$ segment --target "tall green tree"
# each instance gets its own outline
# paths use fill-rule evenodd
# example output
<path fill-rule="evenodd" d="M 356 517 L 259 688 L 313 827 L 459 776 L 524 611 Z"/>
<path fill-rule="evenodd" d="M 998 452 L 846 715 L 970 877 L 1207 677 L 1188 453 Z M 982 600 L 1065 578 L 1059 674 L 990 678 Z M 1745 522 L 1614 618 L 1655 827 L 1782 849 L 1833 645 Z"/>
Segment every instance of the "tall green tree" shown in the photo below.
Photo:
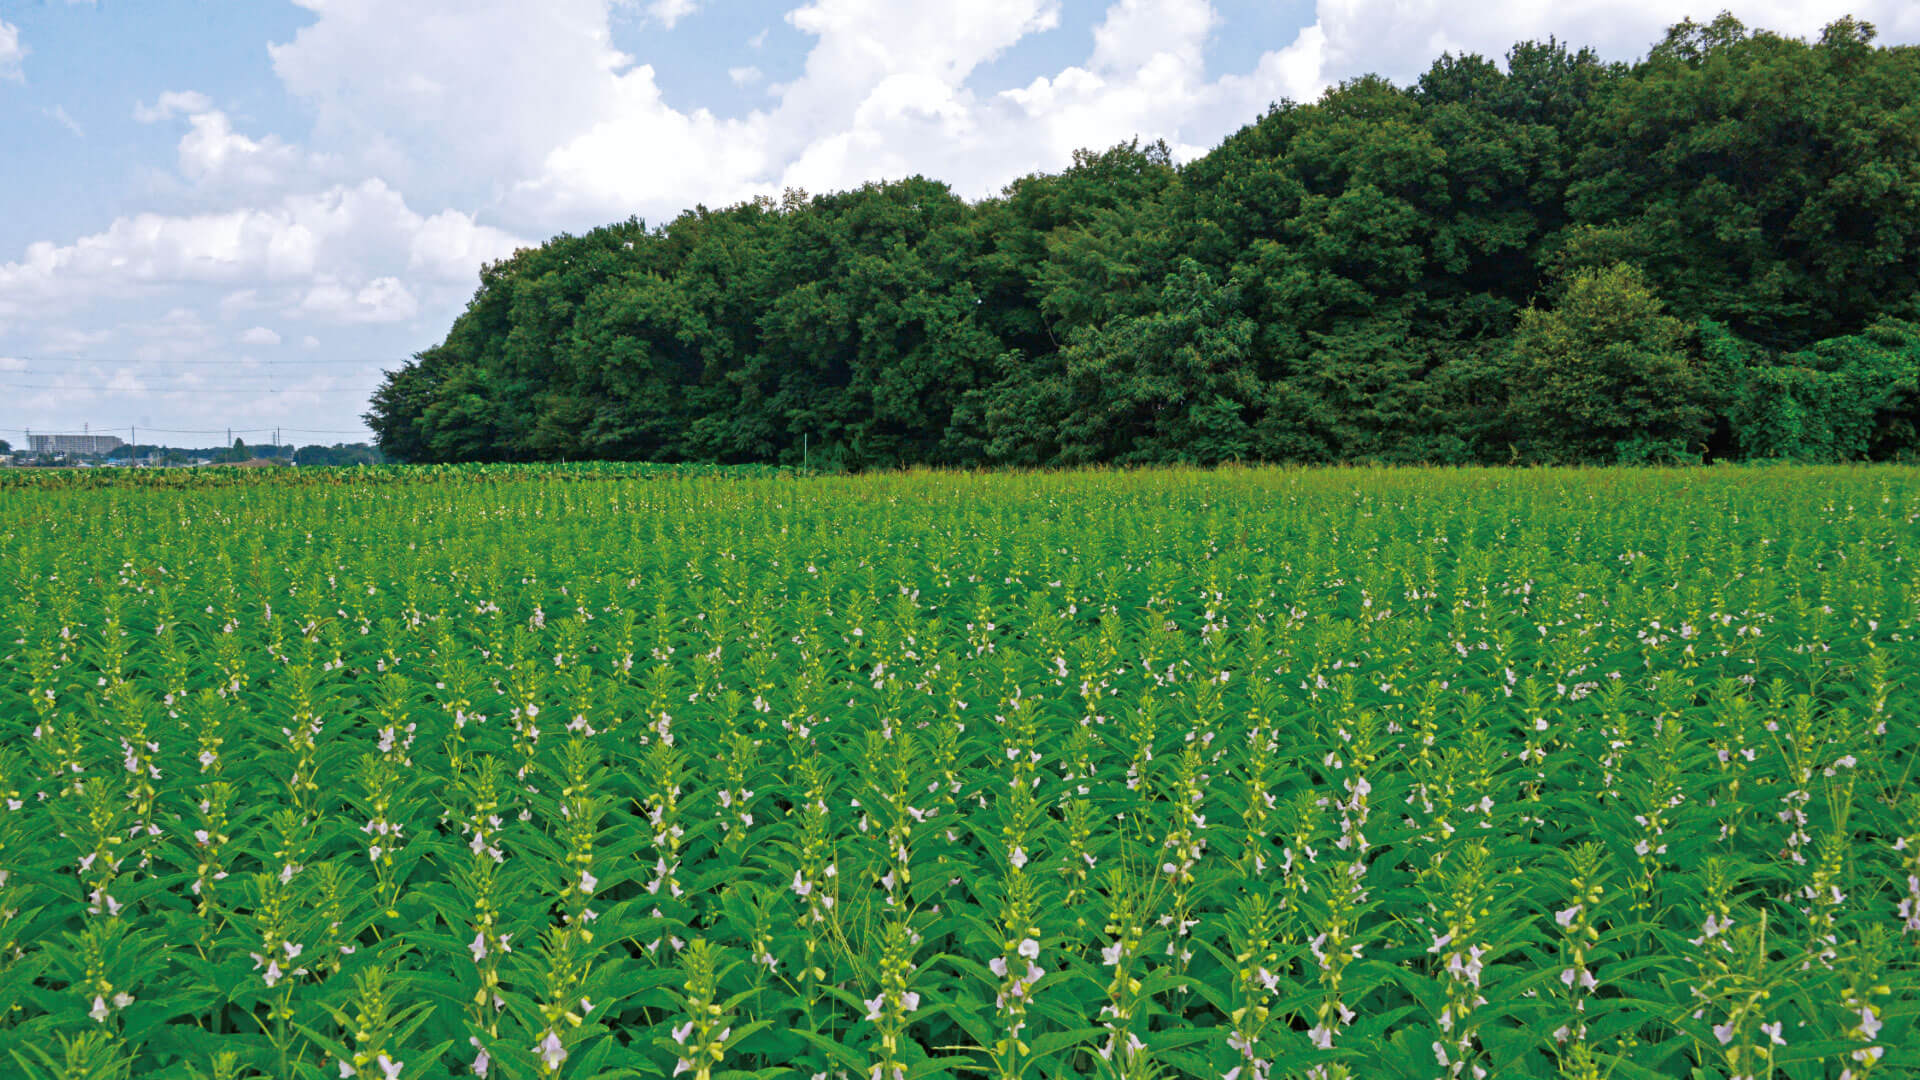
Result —
<path fill-rule="evenodd" d="M 1858 331 L 1881 313 L 1909 304 L 1920 284 L 1920 49 L 1873 49 L 1871 24 L 1841 19 L 1812 43 L 1747 29 L 1729 15 L 1707 24 L 1681 23 L 1575 128 L 1584 144 L 1568 205 L 1577 229 L 1566 240 L 1567 258 L 1591 266 L 1625 259 L 1643 267 L 1680 317 L 1721 319 L 1737 336 L 1780 350 Z"/>

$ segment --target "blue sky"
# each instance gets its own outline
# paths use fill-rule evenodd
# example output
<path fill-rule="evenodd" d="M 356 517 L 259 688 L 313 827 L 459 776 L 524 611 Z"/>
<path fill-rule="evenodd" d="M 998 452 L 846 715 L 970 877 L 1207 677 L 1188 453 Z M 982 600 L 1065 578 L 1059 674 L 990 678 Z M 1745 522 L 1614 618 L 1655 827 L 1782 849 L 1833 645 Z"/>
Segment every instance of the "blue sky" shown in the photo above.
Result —
<path fill-rule="evenodd" d="M 1875 21 L 1885 42 L 1920 41 L 1920 6 L 1901 0 L 1714 0 L 1689 13 L 1666 0 L 984 0 L 939 6 L 850 0 L 0 0 L 0 437 L 18 443 L 23 431 L 142 429 L 179 446 L 211 443 L 203 432 L 283 430 L 287 442 L 353 440 L 378 373 L 439 339 L 472 292 L 479 266 L 524 244 L 635 214 L 657 224 L 699 201 L 717 206 L 794 186 L 818 192 L 918 172 L 977 199 L 1030 171 L 1058 169 L 1078 147 L 1164 137 L 1183 159 L 1201 153 L 1277 99 L 1310 100 L 1334 81 L 1373 71 L 1406 81 L 1444 49 L 1499 56 L 1516 40 L 1552 35 L 1624 60 L 1640 54 L 1671 20 L 1731 8 L 1751 25 L 1804 35 L 1846 12 Z"/>

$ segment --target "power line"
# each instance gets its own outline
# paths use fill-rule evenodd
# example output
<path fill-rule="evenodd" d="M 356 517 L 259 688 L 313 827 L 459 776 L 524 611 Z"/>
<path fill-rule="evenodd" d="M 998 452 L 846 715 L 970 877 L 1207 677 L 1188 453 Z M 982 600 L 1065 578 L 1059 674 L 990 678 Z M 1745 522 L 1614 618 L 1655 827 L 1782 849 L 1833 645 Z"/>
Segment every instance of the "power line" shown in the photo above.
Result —
<path fill-rule="evenodd" d="M 0 389 L 51 390 L 114 393 L 182 393 L 187 392 L 280 394 L 285 393 L 343 393 L 366 394 L 376 392 L 380 387 L 275 388 L 260 386 L 235 386 L 197 385 L 168 387 L 124 387 L 71 384 L 48 384 L 9 383 L 0 385 Z"/>
<path fill-rule="evenodd" d="M 161 363 L 191 363 L 195 365 L 245 365 L 249 367 L 284 367 L 318 365 L 322 363 L 356 363 L 362 367 L 381 367 L 395 362 L 390 359 L 368 359 L 364 357 L 333 357 L 329 359 L 205 359 L 201 357 L 150 357 L 136 361 L 125 359 L 105 359 L 80 352 L 66 356 L 30 356 L 26 354 L 13 354 L 3 359 L 24 359 L 29 363 L 97 363 L 122 367 L 144 367 Z M 401 364 L 414 363 L 410 359 L 402 359 Z"/>
<path fill-rule="evenodd" d="M 209 429 L 169 429 L 139 425 L 104 425 L 93 425 L 93 434 L 114 434 L 121 430 L 137 426 L 139 431 L 157 434 L 191 434 L 195 435 L 248 434 L 258 434 L 279 431 L 284 433 L 305 434 L 369 435 L 373 432 L 370 428 L 352 429 L 303 429 L 283 426 L 252 429 L 237 428 Z M 0 428 L 0 433 L 28 435 L 33 429 Z M 41 429 L 41 434 L 83 434 L 78 432 L 60 431 Z"/>
<path fill-rule="evenodd" d="M 168 429 L 138 425 L 140 431 L 155 434 L 175 434 L 218 435 L 228 432 L 243 434 L 255 434 L 272 432 L 274 428 L 246 429 L 241 428 L 223 429 Z M 121 430 L 129 429 L 132 425 L 107 426 L 93 425 L 98 431 L 89 430 L 86 434 L 101 434 L 112 435 Z M 51 430 L 43 428 L 39 433 L 50 435 L 60 435 L 83 434 L 76 432 Z M 8 429 L 0 428 L 0 432 L 8 434 L 30 434 L 33 429 Z"/>
<path fill-rule="evenodd" d="M 87 363 L 128 367 L 144 367 L 150 365 L 230 365 L 266 368 L 339 364 L 354 364 L 368 367 L 383 365 L 389 361 L 347 358 L 274 360 L 175 358 L 143 359 L 134 364 L 124 360 L 100 359 L 84 355 L 57 357 L 20 355 L 11 358 L 36 363 Z"/>

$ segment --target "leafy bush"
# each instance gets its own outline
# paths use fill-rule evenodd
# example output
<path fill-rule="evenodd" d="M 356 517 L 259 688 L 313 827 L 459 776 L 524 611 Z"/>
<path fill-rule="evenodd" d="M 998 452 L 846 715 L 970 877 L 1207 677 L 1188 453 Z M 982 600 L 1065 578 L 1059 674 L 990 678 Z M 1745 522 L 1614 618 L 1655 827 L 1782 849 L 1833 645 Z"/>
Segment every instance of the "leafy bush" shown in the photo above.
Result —
<path fill-rule="evenodd" d="M 1755 458 L 1780 458 L 1814 462 L 1855 460 L 1913 445 L 1916 395 L 1920 393 L 1920 329 L 1909 323 L 1885 319 L 1862 334 L 1820 341 L 1810 348 L 1765 361 L 1750 361 L 1730 420 L 1742 453 Z"/>
<path fill-rule="evenodd" d="M 1698 352 L 1692 326 L 1665 313 L 1642 271 L 1624 263 L 1575 272 L 1554 308 L 1523 310 L 1511 347 L 1515 356 L 1512 407 L 1527 435 L 1525 444 L 1536 458 L 1561 461 L 1610 460 L 1633 462 L 1697 459 L 1714 426 L 1720 389 Z"/>

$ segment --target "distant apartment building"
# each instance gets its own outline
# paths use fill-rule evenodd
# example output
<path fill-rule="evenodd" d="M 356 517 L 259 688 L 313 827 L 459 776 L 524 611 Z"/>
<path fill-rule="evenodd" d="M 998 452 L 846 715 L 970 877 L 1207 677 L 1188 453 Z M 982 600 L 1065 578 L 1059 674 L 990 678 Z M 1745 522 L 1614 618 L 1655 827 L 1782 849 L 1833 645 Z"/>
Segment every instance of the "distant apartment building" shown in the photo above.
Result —
<path fill-rule="evenodd" d="M 104 455 L 125 445 L 117 436 L 98 434 L 57 434 L 49 435 L 35 434 L 30 436 L 30 446 L 33 453 L 47 455 Z"/>

